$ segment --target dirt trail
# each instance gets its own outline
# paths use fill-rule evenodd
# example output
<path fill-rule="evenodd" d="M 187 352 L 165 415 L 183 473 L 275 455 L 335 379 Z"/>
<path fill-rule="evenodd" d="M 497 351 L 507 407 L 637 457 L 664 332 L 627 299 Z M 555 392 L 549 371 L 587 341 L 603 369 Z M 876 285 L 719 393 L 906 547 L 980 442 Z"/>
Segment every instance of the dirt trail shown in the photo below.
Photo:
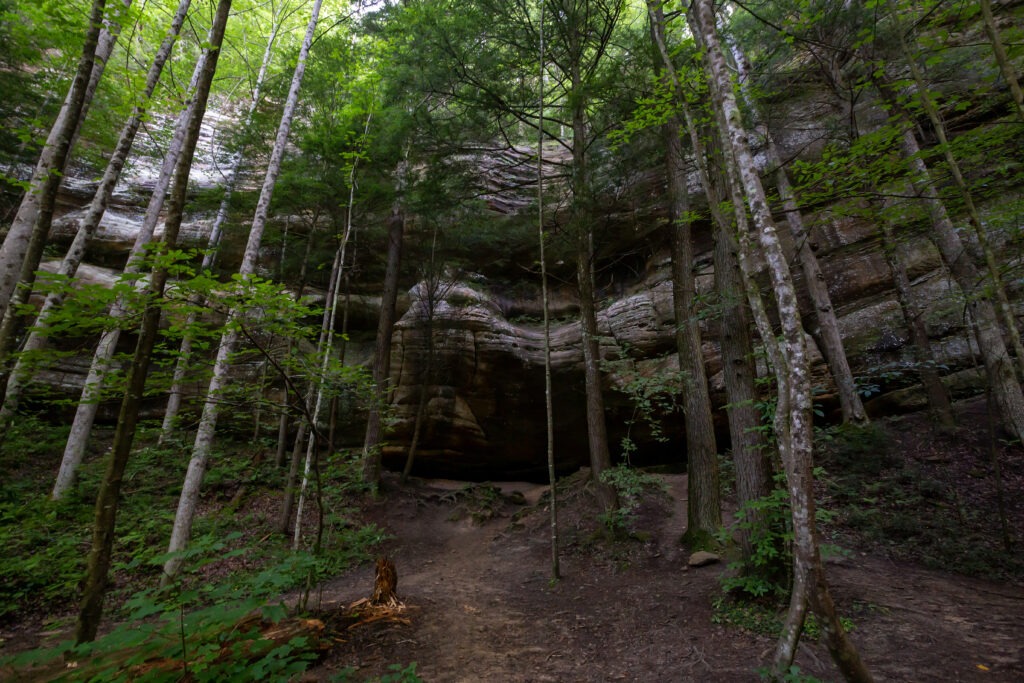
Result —
<path fill-rule="evenodd" d="M 455 485 L 443 482 L 396 494 L 367 510 L 367 518 L 385 527 L 395 538 L 386 549 L 397 562 L 400 592 L 412 625 L 376 624 L 357 628 L 307 678 L 326 681 L 343 666 L 359 666 L 355 681 L 382 675 L 390 664 L 416 663 L 422 680 L 436 682 L 619 681 L 757 681 L 774 644 L 771 638 L 712 623 L 712 603 L 722 565 L 689 570 L 678 539 L 685 525 L 685 476 L 668 476 L 672 499 L 640 509 L 641 541 L 596 542 L 587 523 L 594 513 L 585 493 L 571 498 L 562 509 L 562 581 L 550 583 L 550 551 L 546 508 L 512 504 L 506 497 L 486 509 L 491 519 L 473 522 L 473 502 L 454 500 Z M 963 578 L 860 556 L 828 568 L 838 606 L 855 621 L 855 639 L 879 681 L 1024 681 L 1024 592 L 1018 587 Z M 368 594 L 373 583 L 373 567 L 362 567 L 325 586 L 324 607 L 340 607 Z M 825 649 L 813 642 L 802 646 L 798 662 L 802 671 L 824 680 L 837 679 Z M 519 484 L 511 486 L 533 503 L 545 488 Z"/>

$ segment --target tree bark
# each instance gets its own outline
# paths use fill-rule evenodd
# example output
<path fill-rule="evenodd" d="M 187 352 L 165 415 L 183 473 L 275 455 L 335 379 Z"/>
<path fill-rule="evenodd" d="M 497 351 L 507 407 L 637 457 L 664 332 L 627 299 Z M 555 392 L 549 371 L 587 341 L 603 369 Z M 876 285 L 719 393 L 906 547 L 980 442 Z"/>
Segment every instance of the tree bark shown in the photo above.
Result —
<path fill-rule="evenodd" d="M 673 307 L 676 321 L 675 338 L 680 367 L 685 385 L 683 395 L 688 481 L 688 525 L 684 538 L 692 547 L 709 547 L 722 524 L 717 449 L 699 324 L 697 319 L 694 271 L 695 258 L 690 224 L 688 193 L 684 168 L 679 122 L 673 117 L 663 128 L 666 145 L 666 167 L 668 178 L 669 215 L 671 235 Z"/>
<path fill-rule="evenodd" d="M 1015 70 L 1009 59 L 1002 41 L 992 13 L 991 0 L 979 0 L 985 31 L 991 42 L 994 55 L 1001 73 L 1011 92 L 1018 118 L 1024 121 L 1024 94 L 1017 78 Z"/>
<path fill-rule="evenodd" d="M 897 104 L 897 95 L 883 73 L 875 73 L 874 84 L 882 98 L 897 115 L 896 124 L 904 129 L 900 133 L 900 151 L 911 173 L 910 180 L 917 195 L 926 206 L 932 226 L 929 237 L 936 246 L 944 263 L 967 299 L 967 306 L 975 325 L 975 332 L 986 375 L 1004 428 L 1015 438 L 1024 438 L 1024 394 L 1016 375 L 1014 365 L 1005 345 L 997 314 L 985 285 L 988 278 L 978 270 L 959 235 L 933 183 L 913 130 L 912 122 Z"/>
<path fill-rule="evenodd" d="M 836 385 L 844 424 L 864 425 L 869 421 L 861 399 L 846 355 L 835 312 L 825 279 L 815 254 L 816 246 L 804 221 L 786 170 L 767 124 L 762 122 L 760 127 L 768 163 L 774 170 L 776 184 L 793 240 L 796 254 L 814 310 L 813 324 L 806 326 L 820 348 Z M 756 102 L 749 94 L 749 63 L 737 45 L 731 46 L 740 78 L 741 90 L 750 108 L 757 112 Z"/>
<path fill-rule="evenodd" d="M 955 421 L 948 392 L 940 377 L 925 325 L 923 311 L 913 292 L 903 259 L 899 256 L 899 247 L 889 221 L 883 221 L 881 226 L 886 258 L 891 271 L 898 302 L 907 324 L 914 350 L 917 372 L 925 392 L 929 406 L 935 420 L 943 430 L 952 432 L 955 428 Z"/>
<path fill-rule="evenodd" d="M 712 0 L 694 0 L 688 13 L 695 35 L 699 35 L 705 47 L 705 64 L 712 90 L 712 102 L 723 124 L 723 146 L 732 152 L 756 229 L 761 252 L 767 265 L 782 329 L 780 364 L 775 368 L 780 380 L 775 429 L 789 489 L 794 538 L 794 594 L 789 613 L 801 615 L 795 623 L 789 618 L 776 650 L 775 671 L 777 676 L 789 668 L 795 654 L 796 638 L 791 630 L 802 626 L 803 592 L 806 588 L 808 602 L 819 618 L 829 651 L 845 678 L 855 681 L 871 681 L 871 676 L 839 621 L 826 582 L 815 528 L 812 465 L 811 393 L 806 345 L 791 275 L 748 144 L 747 135 L 733 91 L 733 82 L 726 68 L 723 51 L 717 34 Z M 750 280 L 753 274 L 749 270 L 745 275 Z"/>
<path fill-rule="evenodd" d="M 722 523 L 717 449 L 699 324 L 696 311 L 695 263 L 686 172 L 681 138 L 682 126 L 677 116 L 672 115 L 662 127 L 666 148 L 665 161 L 668 193 L 673 302 L 676 348 L 684 384 L 683 398 L 688 480 L 688 525 L 684 538 L 692 547 L 710 547 Z M 664 18 L 662 5 L 649 0 L 648 5 L 652 35 L 656 45 L 664 45 Z M 663 78 L 666 68 L 659 54 L 655 58 L 655 71 Z"/>
<path fill-rule="evenodd" d="M 710 149 L 706 148 L 666 44 L 663 3 L 657 0 L 648 0 L 647 4 L 652 27 L 652 35 L 671 83 L 677 107 L 683 112 L 701 185 L 706 195 L 715 233 L 714 268 L 716 289 L 721 307 L 720 340 L 724 377 L 728 402 L 726 407 L 729 425 L 731 446 L 736 472 L 737 497 L 741 506 L 768 495 L 771 489 L 771 475 L 765 439 L 760 429 L 761 418 L 754 403 L 757 396 L 755 385 L 754 351 L 750 331 L 750 312 L 743 304 L 743 292 L 732 232 L 734 228 L 720 208 L 725 195 L 722 189 L 724 183 L 710 172 L 709 159 L 713 153 L 718 162 L 720 176 L 725 166 L 721 151 L 715 148 L 713 136 L 709 140 Z M 764 513 L 748 508 L 746 520 L 751 528 L 739 529 L 738 538 L 744 558 L 749 559 L 752 554 L 751 537 L 765 526 Z M 745 209 L 740 201 L 738 219 L 745 223 Z"/>
<path fill-rule="evenodd" d="M 952 151 L 944 122 L 938 108 L 929 91 L 922 72 L 909 48 L 903 38 L 904 33 L 900 30 L 902 52 L 909 66 L 916 85 L 918 97 L 932 125 L 952 177 L 962 199 L 977 240 L 977 247 L 980 251 L 991 285 L 995 301 L 995 308 L 1016 358 L 1018 379 L 1024 380 L 1024 347 L 1019 329 L 995 255 L 988 237 L 988 233 L 957 160 Z"/>
<path fill-rule="evenodd" d="M 168 274 L 164 267 L 153 272 L 150 284 L 151 300 L 146 308 L 134 358 L 129 374 L 128 387 L 122 403 L 110 461 L 96 503 L 92 545 L 88 561 L 88 569 L 76 631 L 76 643 L 90 642 L 95 639 L 101 618 L 115 533 L 116 518 L 122 481 L 132 446 L 151 356 L 158 335 L 161 307 L 159 303 Z M 215 20 L 207 40 L 209 53 L 197 90 L 195 106 L 184 142 L 184 148 L 174 171 L 174 185 L 167 216 L 164 243 L 167 250 L 175 248 L 182 218 L 192 160 L 206 106 L 232 0 L 220 0 Z"/>
<path fill-rule="evenodd" d="M 183 398 L 183 388 L 192 354 L 192 336 L 186 335 L 181 342 L 163 419 L 160 438 L 161 443 L 172 435 Z M 243 160 L 242 151 L 237 151 L 232 156 L 223 197 L 211 229 L 201 267 L 202 271 L 211 270 L 214 266 L 224 224 L 229 211 L 231 198 L 236 184 Z M 242 125 L 242 131 L 248 131 L 260 99 L 262 88 L 273 53 L 272 49 L 281 24 L 278 20 L 279 14 L 275 13 L 271 20 L 271 29 L 251 96 L 249 106 Z M 186 329 L 191 328 L 197 318 L 197 313 L 190 313 L 185 323 Z"/>
<path fill-rule="evenodd" d="M 96 192 L 79 226 L 74 239 L 58 270 L 59 275 L 68 278 L 74 277 L 83 258 L 87 247 L 102 218 L 132 147 L 137 133 L 146 112 L 146 108 L 176 41 L 192 0 L 181 0 L 165 37 L 149 69 L 144 90 L 130 117 L 123 128 Z M 32 373 L 18 360 L 11 370 L 0 415 L 0 431 L 5 426 L 17 408 L 22 389 Z M 13 307 L 8 307 L 0 327 L 0 358 L 4 358 L 12 350 L 15 333 Z M 45 328 L 51 310 L 63 302 L 63 295 L 53 292 L 48 294 L 37 317 L 36 328 Z M 23 351 L 30 352 L 42 348 L 46 339 L 37 329 L 31 331 L 23 346 Z"/>
<path fill-rule="evenodd" d="M 113 38 L 103 41 L 106 54 L 99 52 L 106 0 L 94 0 L 88 18 L 86 37 L 76 73 L 60 111 L 50 131 L 34 170 L 30 184 L 0 249 L 0 316 L 4 315 L 16 294 L 15 289 L 20 281 L 30 288 L 39 263 L 52 220 L 56 197 L 70 153 L 73 141 L 81 124 L 90 94 L 90 84 L 98 82 L 114 44 Z"/>
<path fill-rule="evenodd" d="M 382 413 L 386 407 L 389 395 L 388 386 L 390 371 L 391 346 L 398 289 L 398 280 L 405 220 L 401 205 L 401 198 L 397 198 L 389 220 L 387 259 L 380 315 L 377 329 L 372 374 L 374 385 L 374 401 L 369 410 L 362 457 L 362 480 L 376 492 L 379 488 L 381 478 L 382 456 L 380 449 L 383 434 Z M 405 161 L 398 171 L 398 185 L 400 189 L 404 186 Z"/>
<path fill-rule="evenodd" d="M 211 452 L 219 410 L 220 393 L 225 385 L 231 357 L 238 339 L 238 332 L 232 328 L 222 337 L 214 365 L 193 449 L 178 505 L 168 551 L 174 555 L 165 563 L 162 583 L 167 583 L 177 574 L 183 560 L 181 553 L 188 545 L 201 486 Z M 310 18 L 287 96 L 258 201 L 239 273 L 245 279 L 254 273 L 272 198 L 295 112 L 307 61 L 323 0 L 314 0 Z M 229 315 L 229 319 L 236 315 L 233 310 Z"/>
<path fill-rule="evenodd" d="M 292 512 L 294 507 L 295 495 L 299 483 L 298 472 L 307 432 L 307 425 L 304 419 L 299 424 L 289 463 L 289 467 L 284 490 L 284 494 L 278 528 L 281 534 L 287 536 L 291 525 Z"/>
<path fill-rule="evenodd" d="M 85 448 L 99 405 L 100 397 L 108 370 L 120 333 L 120 328 L 113 328 L 103 334 L 95 352 L 85 383 L 80 401 L 75 414 L 52 494 L 53 499 L 60 499 L 73 482 L 75 473 L 84 455 Z M 128 258 L 123 275 L 132 275 L 139 272 L 141 265 L 140 260 L 153 235 L 160 216 L 176 165 L 182 153 L 187 131 L 197 99 L 197 86 L 209 54 L 205 50 L 196 64 L 189 87 L 190 98 L 178 117 L 174 131 L 140 229 Z M 108 314 L 114 320 L 119 320 L 127 313 L 119 300 Z"/>

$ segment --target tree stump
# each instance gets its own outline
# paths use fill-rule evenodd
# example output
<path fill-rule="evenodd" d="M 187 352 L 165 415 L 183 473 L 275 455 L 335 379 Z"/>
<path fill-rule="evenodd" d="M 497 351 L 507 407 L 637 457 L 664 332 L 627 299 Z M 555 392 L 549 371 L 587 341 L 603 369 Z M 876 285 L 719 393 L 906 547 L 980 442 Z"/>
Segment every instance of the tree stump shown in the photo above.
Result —
<path fill-rule="evenodd" d="M 376 562 L 376 570 L 374 588 L 370 601 L 371 605 L 395 607 L 399 605 L 400 601 L 397 595 L 397 574 L 393 560 L 388 557 L 379 557 Z"/>

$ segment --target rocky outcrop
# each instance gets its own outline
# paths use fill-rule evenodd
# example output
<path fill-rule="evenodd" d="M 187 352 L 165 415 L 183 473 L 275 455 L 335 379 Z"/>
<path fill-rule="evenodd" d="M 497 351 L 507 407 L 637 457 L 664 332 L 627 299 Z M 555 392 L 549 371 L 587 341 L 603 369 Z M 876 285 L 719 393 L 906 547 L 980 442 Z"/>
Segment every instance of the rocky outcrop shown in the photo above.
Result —
<path fill-rule="evenodd" d="M 519 299 L 513 307 L 498 292 L 481 284 L 459 283 L 451 287 L 429 321 L 413 287 L 412 304 L 397 325 L 392 351 L 395 422 L 384 456 L 392 466 L 401 467 L 412 434 L 421 388 L 426 387 L 427 403 L 417 472 L 455 476 L 500 477 L 543 476 L 545 446 L 542 329 L 537 318 L 514 313 L 537 308 Z M 916 383 L 912 350 L 876 233 L 869 224 L 852 221 L 829 222 L 815 234 L 848 353 L 874 415 L 925 407 Z M 685 456 L 681 414 L 658 415 L 666 441 L 657 441 L 642 420 L 637 421 L 626 386 L 635 375 L 666 377 L 677 371 L 668 253 L 659 250 L 649 260 L 644 274 L 598 313 L 609 425 L 613 446 L 626 434 L 640 447 L 635 458 L 683 463 Z M 960 396 L 980 390 L 982 380 L 967 333 L 962 305 L 932 245 L 921 235 L 908 239 L 902 246 L 916 293 L 927 304 L 926 313 L 937 362 L 945 367 L 951 389 Z M 586 447 L 579 323 L 555 322 L 551 335 L 557 458 L 561 466 L 569 469 L 585 463 Z M 716 338 L 719 324 L 709 306 L 701 323 L 709 378 L 718 413 L 720 439 L 727 438 L 723 414 L 724 388 Z M 817 404 L 826 419 L 837 417 L 833 382 L 811 338 Z M 714 275 L 707 264 L 697 275 L 699 295 L 711 295 Z M 556 315 L 572 312 L 571 296 L 559 295 Z M 427 376 L 427 334 L 432 334 L 435 357 Z M 703 253 L 698 262 L 710 263 L 710 253 Z"/>

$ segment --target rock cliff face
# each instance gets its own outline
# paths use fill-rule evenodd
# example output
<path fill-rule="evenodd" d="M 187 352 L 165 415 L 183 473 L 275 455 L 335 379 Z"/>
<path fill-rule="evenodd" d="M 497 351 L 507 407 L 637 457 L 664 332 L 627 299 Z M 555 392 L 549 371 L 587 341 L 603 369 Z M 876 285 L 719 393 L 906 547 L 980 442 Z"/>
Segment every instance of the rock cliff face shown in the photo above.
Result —
<path fill-rule="evenodd" d="M 542 477 L 545 470 L 545 438 L 543 352 L 539 283 L 531 274 L 516 282 L 490 277 L 487 264 L 479 264 L 479 279 L 450 283 L 429 324 L 418 286 L 411 281 L 392 345 L 392 400 L 395 423 L 384 449 L 386 464 L 401 468 L 412 435 L 421 392 L 425 386 L 426 404 L 416 473 L 473 478 Z M 603 295 L 599 316 L 609 432 L 613 449 L 627 434 L 637 446 L 633 462 L 685 462 L 681 413 L 658 414 L 661 437 L 639 414 L 628 390 L 637 377 L 671 378 L 678 367 L 674 347 L 669 254 L 665 246 L 661 173 L 648 171 L 634 184 L 628 207 L 619 202 L 605 213 L 624 223 L 598 255 L 607 265 L 626 252 L 635 253 L 630 270 L 601 269 L 598 286 Z M 922 393 L 916 390 L 912 356 L 876 226 L 864 220 L 834 219 L 824 212 L 815 219 L 813 236 L 855 373 L 862 381 L 868 409 L 875 415 L 924 407 Z M 931 243 L 907 225 L 901 247 L 917 294 L 927 303 L 926 314 L 934 351 L 956 396 L 980 391 L 981 380 L 961 301 Z M 572 319 L 578 308 L 571 287 L 553 291 L 552 359 L 556 449 L 559 466 L 567 470 L 584 463 L 587 457 L 579 324 Z M 112 279 L 130 247 L 141 218 L 152 168 L 140 163 L 122 185 L 90 251 L 92 263 L 115 268 L 85 267 L 82 275 L 99 281 Z M 723 407 L 725 400 L 717 341 L 720 322 L 709 307 L 702 323 L 705 354 L 723 449 L 727 446 Z M 378 302 L 371 296 L 355 297 L 347 362 L 366 363 L 370 356 Z M 65 185 L 53 238 L 59 245 L 70 239 L 76 216 L 90 196 L 88 183 L 72 180 Z M 88 361 L 70 359 L 35 380 L 77 397 Z M 797 125 L 778 131 L 784 150 L 814 154 L 813 104 L 807 104 Z M 713 287 L 710 228 L 697 225 L 698 293 L 709 296 Z M 824 420 L 836 418 L 832 381 L 819 353 L 815 353 L 814 379 Z M 498 192 L 488 206 L 497 214 L 513 214 L 530 206 L 528 199 Z M 209 228 L 209 218 L 198 215 L 182 229 L 188 244 L 201 247 Z M 213 153 L 207 151 L 194 176 L 207 188 L 221 182 L 214 170 Z M 488 158 L 480 166 L 499 188 L 509 164 Z M 361 426 L 355 417 L 342 431 L 351 444 L 361 443 Z M 1005 248 L 1003 258 L 1020 267 L 1021 254 Z M 1022 312 L 1019 287 L 1012 294 L 1019 318 Z M 428 334 L 433 338 L 434 358 L 427 363 Z M 993 239 L 1011 240 L 1013 227 Z M 694 183 L 694 202 L 701 200 Z"/>
<path fill-rule="evenodd" d="M 413 430 L 422 384 L 426 385 L 427 402 L 417 472 L 480 477 L 543 476 L 545 441 L 543 334 L 536 302 L 509 303 L 501 294 L 478 284 L 457 283 L 437 307 L 431 325 L 413 287 L 412 304 L 397 325 L 392 354 L 393 406 L 397 420 L 384 456 L 390 465 L 401 468 Z M 830 224 L 815 235 L 853 370 L 862 383 L 869 412 L 875 416 L 924 408 L 924 396 L 918 391 L 907 331 L 891 285 L 891 277 L 875 231 L 868 224 L 847 221 Z M 677 372 L 669 254 L 659 249 L 648 259 L 646 272 L 598 312 L 609 426 L 613 449 L 627 433 L 639 448 L 635 460 L 684 463 L 685 455 L 681 413 L 658 415 L 665 441 L 655 439 L 649 426 L 637 418 L 627 385 L 636 377 L 670 377 Z M 916 294 L 928 303 L 926 312 L 937 361 L 956 397 L 981 391 L 981 379 L 964 322 L 962 305 L 932 245 L 920 235 L 902 245 Z M 551 335 L 557 459 L 567 469 L 584 464 L 587 458 L 579 323 L 555 322 Z M 710 315 L 701 323 L 707 368 L 719 424 L 720 447 L 727 447 L 724 411 L 725 396 L 717 339 L 718 321 Z M 833 382 L 813 340 L 809 336 L 818 406 L 826 421 L 838 418 Z M 698 274 L 698 293 L 711 293 L 714 272 L 706 265 Z M 571 297 L 565 294 L 556 305 L 555 317 L 572 312 Z M 428 373 L 426 334 L 433 333 L 434 361 Z M 710 251 L 699 255 L 699 263 L 710 263 Z M 697 242 L 710 243 L 705 234 Z"/>

